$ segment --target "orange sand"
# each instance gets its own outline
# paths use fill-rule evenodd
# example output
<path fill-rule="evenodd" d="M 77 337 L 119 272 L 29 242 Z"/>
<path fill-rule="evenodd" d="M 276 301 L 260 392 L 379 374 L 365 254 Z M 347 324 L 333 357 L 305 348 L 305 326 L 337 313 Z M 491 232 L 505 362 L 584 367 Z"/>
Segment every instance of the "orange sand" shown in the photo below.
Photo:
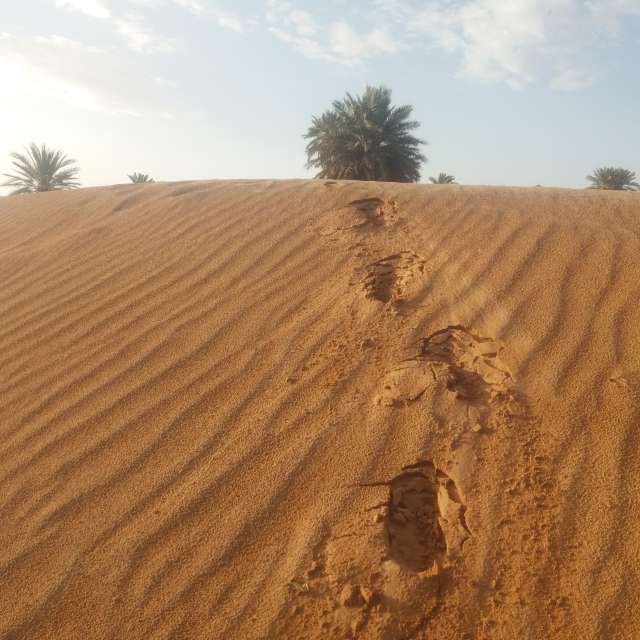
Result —
<path fill-rule="evenodd" d="M 640 637 L 640 194 L 585 191 L 306 181 L 230 181 L 114 187 L 0 199 L 0 638 L 225 639 L 616 639 Z"/>

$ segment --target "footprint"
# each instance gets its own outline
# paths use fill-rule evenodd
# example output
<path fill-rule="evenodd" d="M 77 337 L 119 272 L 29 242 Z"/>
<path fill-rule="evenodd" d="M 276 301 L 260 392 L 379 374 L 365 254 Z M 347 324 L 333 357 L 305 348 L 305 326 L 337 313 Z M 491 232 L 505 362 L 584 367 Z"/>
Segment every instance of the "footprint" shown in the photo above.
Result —
<path fill-rule="evenodd" d="M 423 340 L 419 360 L 437 366 L 445 366 L 447 370 L 447 389 L 454 394 L 457 399 L 469 405 L 487 406 L 497 397 L 508 392 L 512 381 L 510 372 L 500 359 L 499 354 L 501 349 L 494 340 L 475 335 L 460 324 L 438 331 Z"/>
<path fill-rule="evenodd" d="M 350 202 L 350 206 L 354 208 L 362 218 L 362 225 L 369 224 L 376 226 L 389 226 L 397 220 L 398 208 L 397 203 L 393 200 L 384 200 L 378 197 L 360 199 Z"/>
<path fill-rule="evenodd" d="M 446 542 L 439 522 L 438 489 L 436 470 L 432 463 L 407 468 L 390 482 L 388 516 L 386 525 L 391 558 L 401 565 L 415 572 L 420 572 L 431 568 L 436 560 L 440 560 L 446 551 Z"/>
<path fill-rule="evenodd" d="M 434 401 L 443 396 L 452 398 L 446 402 L 439 399 L 444 413 L 450 418 L 463 419 L 472 427 L 478 424 L 483 425 L 496 404 L 513 405 L 514 412 L 519 412 L 512 388 L 513 383 L 511 374 L 500 358 L 501 347 L 491 339 L 477 336 L 461 325 L 454 325 L 438 331 L 422 340 L 419 353 L 387 374 L 383 381 L 383 390 L 376 399 L 376 403 L 387 406 L 404 406 L 419 399 L 428 392 Z M 458 410 L 451 406 L 451 400 Z"/>
<path fill-rule="evenodd" d="M 364 289 L 367 298 L 374 299 L 384 303 L 402 300 L 408 286 L 414 278 L 424 273 L 424 260 L 412 251 L 403 251 L 394 255 L 388 256 L 369 265 L 368 272 L 364 282 Z"/>
<path fill-rule="evenodd" d="M 292 576 L 283 589 L 287 602 L 269 637 L 286 638 L 389 638 L 418 637 L 413 633 L 423 627 L 425 617 L 435 610 L 443 594 L 441 586 L 448 573 L 447 557 L 456 554 L 470 535 L 464 519 L 465 506 L 452 479 L 428 460 L 404 468 L 394 479 L 361 486 L 389 491 L 387 500 L 364 511 L 348 509 L 339 525 L 329 530 L 318 540 L 306 569 Z"/>
<path fill-rule="evenodd" d="M 390 481 L 387 523 L 386 526 L 391 558 L 406 569 L 416 572 L 420 572 L 432 569 L 434 563 L 439 564 L 446 555 L 452 555 L 460 550 L 464 542 L 470 535 L 465 518 L 466 507 L 462 502 L 454 481 L 444 472 L 437 469 L 432 461 L 424 461 L 404 468 L 402 473 Z"/>
<path fill-rule="evenodd" d="M 323 217 L 321 224 L 316 227 L 316 231 L 322 236 L 330 236 L 340 232 L 357 231 L 363 231 L 369 229 L 381 229 L 391 226 L 398 221 L 398 210 L 397 203 L 393 200 L 387 200 L 377 197 L 373 197 L 352 201 L 347 205 L 331 211 Z"/>

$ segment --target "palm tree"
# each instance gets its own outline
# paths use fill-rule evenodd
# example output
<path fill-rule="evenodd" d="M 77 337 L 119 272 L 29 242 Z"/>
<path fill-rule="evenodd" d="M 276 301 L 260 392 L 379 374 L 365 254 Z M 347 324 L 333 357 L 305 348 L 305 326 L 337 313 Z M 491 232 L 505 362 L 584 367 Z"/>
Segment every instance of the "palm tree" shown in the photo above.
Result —
<path fill-rule="evenodd" d="M 15 187 L 11 195 L 34 192 L 42 192 L 77 188 L 81 184 L 76 181 L 79 170 L 75 163 L 76 161 L 68 157 L 60 151 L 55 151 L 48 148 L 44 144 L 40 147 L 32 142 L 26 149 L 26 154 L 11 153 L 14 174 L 2 174 L 8 179 L 0 186 L 9 187 Z"/>
<path fill-rule="evenodd" d="M 308 159 L 307 168 L 319 169 L 316 178 L 406 182 L 417 182 L 420 177 L 420 165 L 427 160 L 420 152 L 419 146 L 427 143 L 409 133 L 420 126 L 418 122 L 409 120 L 412 110 L 412 106 L 391 106 L 391 92 L 388 88 L 367 86 L 363 95 L 355 97 L 348 93 L 343 101 L 333 101 L 333 108 L 312 119 L 312 124 L 303 138 L 309 140 L 306 149 Z"/>
<path fill-rule="evenodd" d="M 640 185 L 636 180 L 636 174 L 629 170 L 621 168 L 607 167 L 603 167 L 595 170 L 592 174 L 585 178 L 593 184 L 589 188 L 594 189 L 617 190 L 636 190 L 640 189 Z"/>
<path fill-rule="evenodd" d="M 132 183 L 150 183 L 155 181 L 147 174 L 144 174 L 135 172 L 132 174 L 128 175 L 128 177 Z"/>
<path fill-rule="evenodd" d="M 434 176 L 429 178 L 430 182 L 434 184 L 457 184 L 455 181 L 455 177 L 444 172 L 441 172 L 436 179 Z"/>

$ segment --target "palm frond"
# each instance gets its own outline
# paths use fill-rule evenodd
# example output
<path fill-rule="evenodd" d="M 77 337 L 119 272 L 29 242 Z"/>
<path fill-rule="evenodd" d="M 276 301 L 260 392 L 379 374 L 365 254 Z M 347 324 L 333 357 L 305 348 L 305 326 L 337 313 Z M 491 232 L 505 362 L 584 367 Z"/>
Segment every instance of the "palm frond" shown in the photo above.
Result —
<path fill-rule="evenodd" d="M 418 122 L 407 120 L 413 111 L 409 105 L 397 107 L 391 106 L 391 91 L 384 87 L 368 87 L 362 96 L 357 96 L 347 93 L 344 99 L 334 101 L 330 110 L 312 118 L 312 123 L 304 137 L 308 140 L 307 148 L 307 168 L 319 169 L 316 178 L 414 182 L 420 179 L 420 165 L 427 160 L 420 150 L 420 146 L 427 143 L 409 133 L 420 126 Z"/>
<path fill-rule="evenodd" d="M 593 174 L 586 177 L 587 181 L 591 182 L 590 189 L 617 190 L 632 190 L 630 191 L 640 190 L 640 185 L 637 181 L 635 172 L 619 167 L 603 167 L 595 169 Z"/>
<path fill-rule="evenodd" d="M 136 172 L 132 174 L 128 174 L 128 177 L 132 183 L 149 183 L 154 181 L 148 174 L 144 174 Z"/>
<path fill-rule="evenodd" d="M 39 146 L 31 142 L 25 149 L 26 153 L 13 152 L 9 155 L 13 160 L 13 173 L 3 175 L 7 180 L 1 185 L 7 187 L 17 187 L 10 195 L 15 195 L 23 193 L 38 192 L 76 188 L 81 185 L 77 180 L 79 169 L 73 160 L 60 151 L 49 150 L 45 145 Z"/>
<path fill-rule="evenodd" d="M 455 180 L 455 176 L 442 172 L 436 177 L 430 177 L 429 180 L 432 184 L 456 184 Z"/>

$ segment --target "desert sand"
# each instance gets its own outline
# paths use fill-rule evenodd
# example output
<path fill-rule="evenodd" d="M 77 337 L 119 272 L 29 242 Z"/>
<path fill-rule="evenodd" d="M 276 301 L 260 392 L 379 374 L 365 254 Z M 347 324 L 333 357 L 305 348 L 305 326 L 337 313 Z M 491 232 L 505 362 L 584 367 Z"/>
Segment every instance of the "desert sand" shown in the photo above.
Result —
<path fill-rule="evenodd" d="M 0 637 L 6 639 L 450 639 L 640 638 L 640 194 L 534 188 L 501 188 L 316 181 L 216 181 L 123 186 L 0 198 Z"/>

